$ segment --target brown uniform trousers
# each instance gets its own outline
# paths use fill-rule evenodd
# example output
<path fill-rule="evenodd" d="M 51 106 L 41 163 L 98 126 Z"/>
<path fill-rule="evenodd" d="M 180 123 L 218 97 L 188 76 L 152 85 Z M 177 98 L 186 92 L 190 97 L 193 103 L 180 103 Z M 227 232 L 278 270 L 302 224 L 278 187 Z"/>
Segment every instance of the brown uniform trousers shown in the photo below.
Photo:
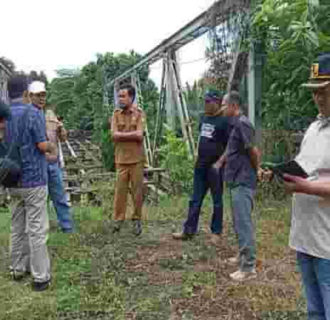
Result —
<path fill-rule="evenodd" d="M 125 220 L 125 216 L 127 204 L 127 196 L 129 189 L 129 184 L 134 207 L 134 211 L 132 217 L 133 220 L 140 220 L 142 216 L 143 192 L 143 162 L 135 164 L 117 164 L 117 177 L 115 194 L 114 207 L 114 220 Z"/>
<path fill-rule="evenodd" d="M 115 159 L 117 174 L 114 204 L 114 220 L 125 220 L 127 204 L 127 195 L 130 189 L 134 207 L 134 211 L 132 217 L 133 220 L 140 220 L 142 216 L 143 192 L 143 166 L 145 158 L 143 148 L 143 142 L 129 141 L 125 142 L 115 142 Z M 120 109 L 115 109 L 112 119 L 111 129 L 113 134 L 117 131 L 122 132 L 127 132 L 139 130 L 143 130 L 143 119 L 144 115 L 142 110 L 138 108 L 128 111 L 124 111 Z"/>

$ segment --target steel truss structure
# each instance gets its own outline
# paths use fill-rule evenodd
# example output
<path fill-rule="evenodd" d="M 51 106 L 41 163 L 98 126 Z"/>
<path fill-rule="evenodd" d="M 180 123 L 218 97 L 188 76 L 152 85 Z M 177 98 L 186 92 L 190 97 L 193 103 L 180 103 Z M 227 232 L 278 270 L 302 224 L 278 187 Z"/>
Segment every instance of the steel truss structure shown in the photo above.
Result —
<path fill-rule="evenodd" d="M 214 28 L 209 18 L 209 9 L 201 14 L 167 39 L 162 42 L 156 47 L 144 56 L 138 63 L 110 81 L 105 83 L 105 92 L 114 86 L 115 105 L 116 103 L 116 94 L 119 84 L 123 81 L 130 81 L 137 89 L 139 106 L 141 106 L 142 99 L 141 91 L 137 74 L 139 69 L 146 65 L 150 65 L 157 61 L 162 60 L 162 72 L 160 94 L 157 114 L 155 135 L 151 146 L 148 132 L 146 129 L 145 142 L 145 147 L 149 165 L 156 166 L 157 157 L 156 157 L 159 140 L 162 134 L 162 129 L 166 114 L 166 121 L 170 128 L 174 130 L 175 116 L 179 115 L 182 134 L 191 158 L 195 155 L 195 145 L 192 132 L 192 127 L 180 77 L 179 67 L 175 52 L 190 42 L 198 38 Z M 237 39 L 237 42 L 234 46 L 235 50 L 231 63 L 231 67 L 228 71 L 229 75 L 228 84 L 228 90 L 230 89 L 235 79 L 240 72 L 240 65 L 241 60 L 248 61 L 249 53 L 239 52 L 239 43 L 242 39 Z M 252 97 L 249 93 L 249 110 L 251 109 L 250 104 L 254 104 L 255 95 L 253 92 Z M 225 21 L 223 15 L 215 20 L 218 25 Z M 249 90 L 255 91 L 255 84 L 253 80 L 249 86 Z M 228 11 L 231 1 L 225 1 Z M 105 101 L 107 98 L 107 94 L 105 94 Z"/>
<path fill-rule="evenodd" d="M 6 103 L 9 103 L 8 93 L 7 88 L 7 84 L 8 80 L 11 75 L 11 71 L 2 63 L 0 61 L 0 100 L 1 100 Z"/>

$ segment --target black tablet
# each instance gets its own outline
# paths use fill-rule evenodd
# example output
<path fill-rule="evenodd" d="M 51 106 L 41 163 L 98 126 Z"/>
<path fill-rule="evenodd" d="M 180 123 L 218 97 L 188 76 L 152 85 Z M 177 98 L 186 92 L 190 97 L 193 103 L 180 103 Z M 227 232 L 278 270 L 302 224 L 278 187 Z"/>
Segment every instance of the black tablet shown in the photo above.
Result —
<path fill-rule="evenodd" d="M 272 169 L 275 175 L 280 176 L 278 177 L 283 178 L 283 174 L 289 174 L 294 176 L 298 176 L 303 178 L 307 178 L 309 176 L 308 175 L 300 165 L 294 160 L 274 166 Z"/>

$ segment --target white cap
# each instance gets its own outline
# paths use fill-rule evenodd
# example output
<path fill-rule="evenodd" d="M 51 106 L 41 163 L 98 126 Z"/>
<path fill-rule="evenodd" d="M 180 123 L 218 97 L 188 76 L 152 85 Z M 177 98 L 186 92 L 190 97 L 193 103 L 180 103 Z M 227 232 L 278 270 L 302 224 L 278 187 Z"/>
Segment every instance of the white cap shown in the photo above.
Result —
<path fill-rule="evenodd" d="M 29 92 L 34 93 L 46 92 L 45 84 L 43 82 L 39 81 L 34 81 L 29 85 L 28 90 Z"/>

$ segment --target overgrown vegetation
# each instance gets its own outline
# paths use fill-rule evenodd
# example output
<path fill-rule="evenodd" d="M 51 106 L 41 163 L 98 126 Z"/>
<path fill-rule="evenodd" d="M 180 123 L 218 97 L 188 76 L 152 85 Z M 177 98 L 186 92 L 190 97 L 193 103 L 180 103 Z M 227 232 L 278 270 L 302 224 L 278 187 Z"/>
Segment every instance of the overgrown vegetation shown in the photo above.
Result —
<path fill-rule="evenodd" d="M 287 247 L 290 219 L 290 199 L 284 194 L 281 184 L 259 184 L 254 217 L 257 232 L 258 260 L 258 280 L 238 286 L 229 280 L 228 274 L 235 270 L 223 261 L 236 253 L 236 239 L 231 227 L 230 212 L 226 196 L 225 232 L 222 240 L 216 245 L 212 244 L 207 231 L 211 202 L 208 197 L 202 212 L 201 233 L 191 241 L 181 243 L 173 241 L 169 232 L 180 230 L 182 221 L 186 216 L 189 194 L 192 188 L 193 159 L 189 159 L 184 140 L 169 130 L 164 135 L 159 154 L 160 166 L 169 169 L 173 194 L 162 199 L 158 205 L 146 205 L 144 209 L 145 221 L 143 235 L 139 238 L 132 236 L 130 221 L 126 223 L 121 233 L 113 235 L 111 231 L 114 184 L 110 183 L 99 184 L 98 201 L 101 207 L 76 207 L 74 212 L 78 233 L 69 236 L 56 232 L 54 212 L 49 242 L 52 264 L 53 283 L 51 289 L 41 295 L 31 292 L 28 279 L 22 283 L 13 283 L 8 275 L 9 257 L 10 216 L 8 211 L 1 212 L 0 227 L 0 298 L 1 304 L 0 319 L 10 320 L 31 319 L 203 319 L 259 319 L 288 320 L 305 318 L 305 300 L 302 296 L 294 255 Z M 262 96 L 262 116 L 265 141 L 265 153 L 270 159 L 281 160 L 282 155 L 293 156 L 295 152 L 287 130 L 304 129 L 316 114 L 310 93 L 300 88 L 300 84 L 307 80 L 311 63 L 320 51 L 330 50 L 330 13 L 328 1 L 286 0 L 262 0 L 253 14 L 251 24 L 253 33 L 249 33 L 248 46 L 257 44 L 264 61 Z M 58 70 L 58 76 L 50 85 L 49 102 L 57 105 L 57 111 L 63 117 L 68 128 L 93 129 L 95 141 L 101 143 L 107 168 L 113 168 L 113 147 L 108 135 L 108 118 L 111 114 L 113 106 L 106 104 L 106 97 L 111 102 L 113 98 L 113 89 L 103 90 L 104 78 L 113 78 L 138 60 L 140 55 L 132 53 L 116 55 L 109 53 L 98 55 L 96 62 L 89 63 L 80 70 Z M 194 134 L 197 142 L 199 116 L 203 109 L 203 94 L 207 86 L 224 88 L 226 84 L 223 80 L 213 81 L 206 77 L 187 88 L 185 95 L 194 124 Z M 148 68 L 143 68 L 139 74 L 150 133 L 153 137 L 153 128 L 158 100 L 158 93 L 153 83 L 148 77 Z"/>
<path fill-rule="evenodd" d="M 329 16 L 329 4 L 324 1 L 319 1 L 297 0 L 292 1 L 286 0 L 264 0 L 258 7 L 252 21 L 252 40 L 260 41 L 260 50 L 264 57 L 264 65 L 262 95 L 262 109 L 263 129 L 269 129 L 300 130 L 305 128 L 315 116 L 317 112 L 309 91 L 300 87 L 301 84 L 307 81 L 310 75 L 310 66 L 320 52 L 330 51 Z"/>
<path fill-rule="evenodd" d="M 186 145 L 182 139 L 177 137 L 172 131 L 168 130 L 165 134 L 164 141 L 160 147 L 159 154 L 159 159 L 161 167 L 166 168 L 169 172 L 171 184 L 174 188 L 171 190 L 174 194 L 181 193 L 187 193 L 191 192 L 192 188 L 192 178 L 194 162 L 194 159 L 190 158 L 188 152 Z"/>
<path fill-rule="evenodd" d="M 232 230 L 228 200 L 226 196 L 225 230 L 222 240 L 214 246 L 206 230 L 211 210 L 211 200 L 207 198 L 202 214 L 200 235 L 188 242 L 179 242 L 172 240 L 170 232 L 181 228 L 181 221 L 185 218 L 188 198 L 177 196 L 161 200 L 158 206 L 147 205 L 144 210 L 144 214 L 148 221 L 144 223 L 144 234 L 138 238 L 132 235 L 130 221 L 126 223 L 120 234 L 111 234 L 112 219 L 113 184 L 106 185 L 100 185 L 102 208 L 90 207 L 74 207 L 74 214 L 78 232 L 72 235 L 57 233 L 55 227 L 55 213 L 51 211 L 51 230 L 49 243 L 52 265 L 52 285 L 50 290 L 41 294 L 31 292 L 29 277 L 21 283 L 13 283 L 8 274 L 9 256 L 10 215 L 8 211 L 1 212 L 0 227 L 0 281 L 2 306 L 0 312 L 0 319 L 12 320 L 39 319 L 178 319 L 267 319 L 284 320 L 299 319 L 305 315 L 298 274 L 295 270 L 295 259 L 287 247 L 289 212 L 289 202 L 280 202 L 257 203 L 254 217 L 257 227 L 258 261 L 258 279 L 238 286 L 229 280 L 228 274 L 236 269 L 223 261 L 236 253 L 236 240 Z"/>

